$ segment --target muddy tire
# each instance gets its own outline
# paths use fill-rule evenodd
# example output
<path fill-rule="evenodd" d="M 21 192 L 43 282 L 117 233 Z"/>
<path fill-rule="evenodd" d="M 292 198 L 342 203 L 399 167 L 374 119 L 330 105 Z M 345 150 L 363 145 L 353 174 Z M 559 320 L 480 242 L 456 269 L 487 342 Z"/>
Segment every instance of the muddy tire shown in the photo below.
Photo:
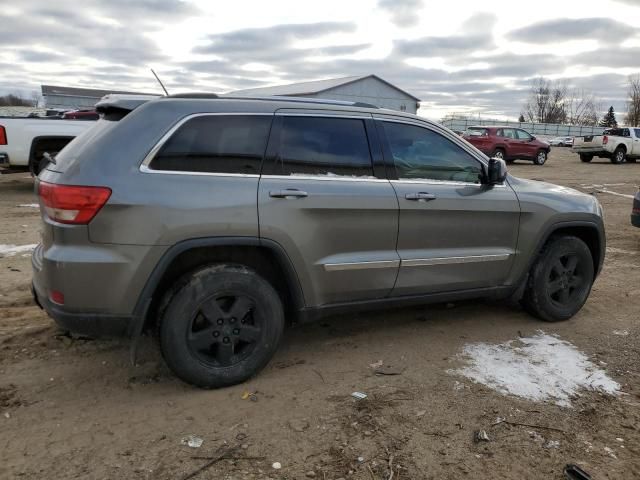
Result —
<path fill-rule="evenodd" d="M 588 298 L 594 278 L 594 265 L 590 250 L 586 244 L 578 238 L 573 236 L 558 236 L 550 239 L 538 256 L 530 272 L 521 303 L 527 312 L 545 321 L 551 322 L 569 319 L 580 310 Z"/>
<path fill-rule="evenodd" d="M 202 388 L 217 388 L 241 383 L 259 372 L 269 361 L 276 351 L 284 330 L 284 313 L 280 297 L 271 285 L 254 271 L 243 266 L 225 264 L 209 266 L 198 270 L 180 280 L 166 296 L 161 310 L 159 337 L 162 354 L 170 369 L 182 380 Z"/>
<path fill-rule="evenodd" d="M 593 155 L 581 154 L 580 153 L 580 158 L 581 162 L 588 163 L 592 161 L 593 159 Z"/>

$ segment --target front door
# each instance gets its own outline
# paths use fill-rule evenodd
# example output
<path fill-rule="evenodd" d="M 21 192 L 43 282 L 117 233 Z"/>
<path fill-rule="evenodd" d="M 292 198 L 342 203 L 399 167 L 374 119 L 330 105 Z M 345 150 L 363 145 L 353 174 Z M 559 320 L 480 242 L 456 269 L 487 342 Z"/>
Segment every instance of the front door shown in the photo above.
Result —
<path fill-rule="evenodd" d="M 533 142 L 533 137 L 527 132 L 523 130 L 517 129 L 516 131 L 516 135 L 518 139 L 519 147 L 522 157 L 531 158 L 536 157 L 538 148 L 537 144 Z"/>
<path fill-rule="evenodd" d="M 377 120 L 383 141 L 385 157 L 396 178 L 392 183 L 397 193 L 400 209 L 399 232 L 397 249 L 401 260 L 399 275 L 392 295 L 399 296 L 501 286 L 507 277 L 515 256 L 520 212 L 516 195 L 508 184 L 492 186 L 480 184 L 484 165 L 452 134 L 421 123 L 409 124 L 387 118 Z"/>
<path fill-rule="evenodd" d="M 337 112 L 333 115 L 325 111 L 317 114 L 282 112 L 276 115 L 258 190 L 258 205 L 260 237 L 281 244 L 292 261 L 301 284 L 307 307 L 333 303 L 381 298 L 391 293 L 398 271 L 399 259 L 396 249 L 398 221 L 398 202 L 393 188 L 383 173 L 382 155 L 371 116 L 367 114 Z"/>

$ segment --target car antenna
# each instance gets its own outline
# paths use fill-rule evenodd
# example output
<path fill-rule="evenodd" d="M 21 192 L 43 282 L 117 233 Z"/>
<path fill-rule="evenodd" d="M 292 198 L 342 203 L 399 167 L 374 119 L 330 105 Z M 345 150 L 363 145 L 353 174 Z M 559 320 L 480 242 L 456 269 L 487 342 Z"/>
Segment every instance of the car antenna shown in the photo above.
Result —
<path fill-rule="evenodd" d="M 150 69 L 153 74 L 160 85 L 164 91 L 166 96 L 169 96 L 168 92 L 160 79 L 153 69 L 152 68 Z"/>

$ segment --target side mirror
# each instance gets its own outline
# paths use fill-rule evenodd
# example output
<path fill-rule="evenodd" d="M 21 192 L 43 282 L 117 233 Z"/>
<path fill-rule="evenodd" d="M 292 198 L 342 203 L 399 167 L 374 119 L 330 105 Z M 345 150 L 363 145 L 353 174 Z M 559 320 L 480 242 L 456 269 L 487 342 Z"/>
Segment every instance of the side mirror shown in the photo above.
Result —
<path fill-rule="evenodd" d="M 487 171 L 486 184 L 491 185 L 501 184 L 505 181 L 507 174 L 507 167 L 506 162 L 502 159 L 495 158 L 491 158 L 488 164 Z"/>
<path fill-rule="evenodd" d="M 530 142 L 531 141 L 536 140 L 536 137 L 535 136 L 531 136 Z"/>

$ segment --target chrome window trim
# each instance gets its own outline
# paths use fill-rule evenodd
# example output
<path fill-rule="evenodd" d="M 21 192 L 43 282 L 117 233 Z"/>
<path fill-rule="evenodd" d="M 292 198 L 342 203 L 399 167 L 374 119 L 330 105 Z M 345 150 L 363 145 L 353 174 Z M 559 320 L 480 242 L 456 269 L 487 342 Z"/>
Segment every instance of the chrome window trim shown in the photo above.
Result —
<path fill-rule="evenodd" d="M 337 181 L 364 182 L 368 183 L 390 183 L 388 179 L 361 177 L 334 176 L 294 175 L 273 175 L 265 174 L 261 176 L 264 179 L 293 180 L 300 180 Z"/>
<path fill-rule="evenodd" d="M 511 254 L 491 254 L 489 255 L 457 256 L 449 257 L 443 257 L 401 260 L 401 266 L 411 267 L 420 266 L 426 266 L 450 264 L 459 264 L 508 260 Z"/>
<path fill-rule="evenodd" d="M 190 175 L 216 176 L 239 177 L 259 177 L 259 174 L 224 173 L 220 172 L 180 171 L 151 169 L 149 166 L 151 162 L 161 148 L 178 129 L 188 121 L 194 118 L 206 116 L 274 116 L 274 113 L 256 112 L 208 112 L 206 113 L 200 113 L 190 114 L 180 119 L 165 133 L 144 158 L 139 168 L 139 172 L 146 173 L 173 174 Z"/>
<path fill-rule="evenodd" d="M 329 272 L 334 271 L 357 270 L 368 269 L 391 268 L 397 268 L 400 264 L 400 260 L 383 260 L 379 261 L 350 262 L 340 263 L 332 263 L 324 264 L 324 269 Z"/>
<path fill-rule="evenodd" d="M 415 184 L 426 185 L 459 186 L 469 187 L 471 186 L 480 188 L 488 186 L 485 184 L 468 182 L 454 181 L 444 181 L 424 179 L 399 179 L 397 180 L 389 180 L 393 184 Z M 491 186 L 491 188 L 505 188 L 504 182 L 503 184 L 496 184 Z"/>

